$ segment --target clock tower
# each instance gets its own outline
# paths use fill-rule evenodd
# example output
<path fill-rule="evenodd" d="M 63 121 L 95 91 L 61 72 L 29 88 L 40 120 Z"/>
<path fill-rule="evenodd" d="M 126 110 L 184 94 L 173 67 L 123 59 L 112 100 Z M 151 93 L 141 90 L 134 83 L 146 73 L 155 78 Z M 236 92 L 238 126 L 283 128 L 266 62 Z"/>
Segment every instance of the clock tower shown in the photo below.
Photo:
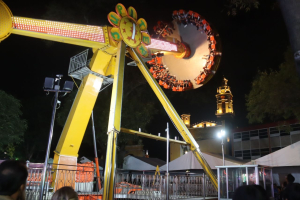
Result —
<path fill-rule="evenodd" d="M 217 89 L 217 93 L 216 97 L 217 101 L 217 108 L 216 113 L 215 113 L 218 118 L 228 117 L 232 117 L 234 116 L 233 103 L 233 96 L 231 92 L 230 88 L 227 84 L 228 80 L 225 78 L 224 77 L 222 86 L 221 86 Z"/>

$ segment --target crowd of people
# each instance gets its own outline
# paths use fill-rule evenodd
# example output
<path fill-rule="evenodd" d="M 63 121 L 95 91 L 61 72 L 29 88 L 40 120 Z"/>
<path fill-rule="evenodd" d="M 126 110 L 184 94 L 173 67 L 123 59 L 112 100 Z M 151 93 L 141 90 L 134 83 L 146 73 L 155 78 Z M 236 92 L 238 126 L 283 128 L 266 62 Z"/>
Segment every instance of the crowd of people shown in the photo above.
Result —
<path fill-rule="evenodd" d="M 182 24 L 183 24 L 185 28 L 188 24 L 194 25 L 202 34 L 204 31 L 207 36 L 207 39 L 209 43 L 208 49 L 209 49 L 210 54 L 205 56 L 202 58 L 207 60 L 205 65 L 203 69 L 200 73 L 195 79 L 196 84 L 200 85 L 204 82 L 206 77 L 211 73 L 212 68 L 215 63 L 214 61 L 215 57 L 221 55 L 221 53 L 216 51 L 216 47 L 217 41 L 216 43 L 215 35 L 210 25 L 201 15 L 196 12 L 190 10 L 190 11 L 186 12 L 185 10 L 181 10 L 177 11 L 175 10 L 172 15 L 173 19 L 177 21 L 177 23 Z"/>
<path fill-rule="evenodd" d="M 0 200 L 25 200 L 26 198 L 25 192 L 27 179 L 28 175 L 27 167 L 25 162 L 12 160 L 7 160 L 0 164 Z M 52 195 L 52 196 L 51 200 L 78 200 L 78 196 L 77 194 L 72 187 L 63 187 L 59 189 Z"/>
<path fill-rule="evenodd" d="M 190 80 L 177 80 L 175 75 L 171 75 L 168 69 L 162 62 L 162 58 L 163 54 L 154 54 L 153 57 L 154 58 L 146 63 L 150 64 L 150 71 L 155 79 L 159 80 L 159 85 L 160 85 L 166 89 L 172 89 L 172 91 L 177 91 L 179 92 L 188 90 L 193 88 L 193 86 Z"/>
<path fill-rule="evenodd" d="M 284 181 L 281 186 L 277 186 L 277 184 L 273 184 L 274 198 L 276 200 L 294 199 L 298 199 L 300 200 L 300 184 L 298 183 L 294 183 L 295 179 L 294 175 L 288 174 L 286 177 L 285 183 Z"/>
<path fill-rule="evenodd" d="M 221 52 L 217 51 L 216 47 L 217 41 L 216 43 L 215 35 L 209 23 L 200 15 L 196 12 L 192 11 L 178 10 L 180 11 L 174 10 L 172 16 L 172 18 L 179 24 L 183 24 L 185 28 L 189 24 L 194 25 L 202 34 L 204 31 L 207 36 L 207 40 L 209 43 L 208 47 L 209 51 L 208 55 L 203 56 L 203 59 L 206 59 L 206 64 L 200 72 L 198 76 L 194 79 L 196 84 L 198 85 L 202 84 L 211 72 L 213 67 L 215 63 L 215 57 L 221 55 Z M 172 76 L 163 64 L 161 58 L 157 58 L 157 56 L 153 54 L 153 59 L 148 62 L 151 66 L 150 70 L 154 77 L 154 78 L 159 79 L 159 83 L 166 89 L 171 89 L 174 91 L 182 91 L 192 89 L 192 84 L 190 80 L 176 80 L 176 76 Z M 173 34 L 174 26 L 172 23 L 167 23 L 162 21 L 158 21 L 157 25 L 154 26 L 154 31 L 158 38 L 161 36 L 166 37 Z"/>
<path fill-rule="evenodd" d="M 174 25 L 171 23 L 164 22 L 160 20 L 161 21 L 158 21 L 156 25 L 153 28 L 154 32 L 157 36 L 157 38 L 164 37 L 168 36 L 169 35 L 173 34 L 173 30 L 175 30 Z"/>
<path fill-rule="evenodd" d="M 282 186 L 278 186 L 275 184 L 273 184 L 274 198 L 274 200 L 300 200 L 300 184 L 298 183 L 294 183 L 295 179 L 293 175 L 289 174 L 286 177 L 286 181 L 282 183 Z M 262 186 L 258 185 L 246 185 L 238 188 L 236 190 L 233 196 L 233 200 L 269 200 L 270 198 L 267 192 Z"/>
<path fill-rule="evenodd" d="M 193 25 L 199 30 L 203 33 L 204 32 L 208 35 L 212 35 L 212 28 L 211 28 L 209 23 L 199 14 L 196 12 L 189 10 L 191 11 L 185 12 L 187 11 L 180 9 L 182 10 L 176 11 L 178 10 L 173 11 L 172 17 L 177 23 L 182 24 L 183 24 L 185 28 L 188 24 L 192 24 Z"/>
<path fill-rule="evenodd" d="M 26 194 L 25 196 L 26 183 L 28 175 L 27 167 L 25 162 L 12 160 L 7 160 L 0 164 L 0 200 L 25 200 Z M 294 183 L 295 179 L 290 173 L 286 177 L 286 182 L 284 182 L 280 188 L 274 184 L 274 200 L 300 200 L 300 183 Z M 233 200 L 270 200 L 269 196 L 264 188 L 259 185 L 244 185 L 237 188 L 233 196 Z M 62 187 L 55 192 L 52 196 L 51 200 L 78 200 L 78 196 L 72 187 Z"/>

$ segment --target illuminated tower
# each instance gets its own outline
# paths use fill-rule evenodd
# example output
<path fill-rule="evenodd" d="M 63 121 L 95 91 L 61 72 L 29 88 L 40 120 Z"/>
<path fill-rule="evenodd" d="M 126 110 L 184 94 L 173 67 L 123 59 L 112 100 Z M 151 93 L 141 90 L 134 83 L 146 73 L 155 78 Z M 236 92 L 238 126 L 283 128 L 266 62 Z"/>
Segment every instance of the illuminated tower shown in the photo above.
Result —
<path fill-rule="evenodd" d="M 224 116 L 225 117 L 232 117 L 234 116 L 233 103 L 233 99 L 232 101 L 233 96 L 231 92 L 230 88 L 227 84 L 228 80 L 225 78 L 224 78 L 222 86 L 217 89 L 217 93 L 216 97 L 217 101 L 217 107 L 216 116 L 219 118 Z"/>
<path fill-rule="evenodd" d="M 186 126 L 188 127 L 186 128 L 190 128 L 190 115 L 188 114 L 183 114 L 182 113 L 181 118 Z"/>

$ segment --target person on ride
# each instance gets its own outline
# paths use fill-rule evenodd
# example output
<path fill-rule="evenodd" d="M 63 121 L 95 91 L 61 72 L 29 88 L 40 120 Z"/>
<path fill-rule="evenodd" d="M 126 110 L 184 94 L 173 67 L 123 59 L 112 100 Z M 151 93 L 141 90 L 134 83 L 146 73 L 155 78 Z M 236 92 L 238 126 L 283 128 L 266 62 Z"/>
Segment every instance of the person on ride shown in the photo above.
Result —
<path fill-rule="evenodd" d="M 185 28 L 187 25 L 186 12 L 183 10 L 179 10 L 179 15 L 181 23 L 184 25 Z"/>

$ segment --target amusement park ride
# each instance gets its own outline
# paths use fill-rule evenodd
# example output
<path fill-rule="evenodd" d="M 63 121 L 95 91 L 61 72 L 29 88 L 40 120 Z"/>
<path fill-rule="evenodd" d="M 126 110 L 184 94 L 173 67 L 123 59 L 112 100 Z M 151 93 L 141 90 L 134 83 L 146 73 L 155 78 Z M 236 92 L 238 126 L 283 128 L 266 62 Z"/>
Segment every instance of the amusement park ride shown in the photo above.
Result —
<path fill-rule="evenodd" d="M 147 34 L 147 22 L 142 18 L 138 19 L 136 10 L 132 7 L 126 8 L 120 3 L 115 6 L 116 12 L 110 12 L 107 19 L 114 27 L 85 25 L 34 19 L 13 16 L 7 5 L 1 0 L 0 1 L 0 42 L 8 37 L 10 33 L 92 48 L 94 54 L 89 65 L 89 72 L 84 75 L 79 89 L 55 150 L 54 163 L 60 164 L 60 169 L 72 169 L 71 165 L 76 165 L 78 152 L 99 91 L 104 82 L 113 81 L 113 85 L 107 135 L 108 133 L 107 151 L 105 169 L 103 199 L 113 199 L 113 191 L 115 172 L 116 167 L 115 162 L 116 158 L 117 136 L 121 130 L 121 115 L 123 84 L 125 60 L 125 55 L 130 56 L 134 61 L 133 65 L 138 67 L 158 98 L 185 141 L 190 147 L 197 159 L 215 187 L 218 188 L 216 177 L 202 155 L 199 146 L 183 122 L 160 86 L 175 91 L 183 91 L 200 87 L 208 81 L 214 74 L 218 67 L 221 53 L 217 51 L 220 47 L 215 38 L 216 36 L 208 22 L 197 13 L 192 11 L 187 12 L 180 10 L 173 13 L 173 22 L 161 28 L 158 39 L 152 38 Z M 81 73 L 79 68 L 74 71 L 74 77 Z M 150 71 L 145 63 L 145 60 L 150 66 Z"/>

